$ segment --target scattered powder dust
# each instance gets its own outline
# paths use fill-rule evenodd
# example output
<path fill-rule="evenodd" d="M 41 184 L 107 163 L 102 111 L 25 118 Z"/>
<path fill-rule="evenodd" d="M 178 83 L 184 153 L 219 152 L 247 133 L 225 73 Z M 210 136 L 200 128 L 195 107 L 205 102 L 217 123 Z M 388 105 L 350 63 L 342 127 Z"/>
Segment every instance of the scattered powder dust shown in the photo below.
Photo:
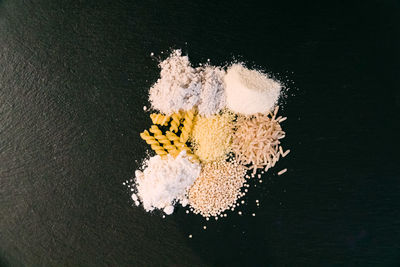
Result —
<path fill-rule="evenodd" d="M 188 194 L 189 204 L 192 208 L 195 214 L 200 214 L 205 217 L 209 217 L 214 216 L 216 220 L 220 214 L 226 210 L 234 208 L 237 201 L 240 197 L 244 196 L 244 193 L 240 191 L 246 180 L 244 177 L 246 172 L 245 168 L 234 160 L 226 161 L 223 160 L 219 161 L 214 161 L 203 165 L 200 175 L 190 188 Z"/>
<path fill-rule="evenodd" d="M 237 160 L 244 165 L 251 164 L 249 169 L 253 169 L 253 176 L 254 176 L 258 168 L 265 168 L 265 171 L 274 166 L 281 156 L 283 157 L 287 155 L 288 151 L 284 152 L 280 145 L 280 139 L 285 138 L 285 133 L 282 129 L 280 123 L 287 119 L 287 118 L 277 117 L 278 107 L 276 107 L 273 113 L 265 114 L 259 114 L 249 117 L 239 116 L 235 124 L 236 130 L 233 135 L 232 148 Z"/>
<path fill-rule="evenodd" d="M 225 91 L 223 77 L 224 79 L 225 71 L 218 67 L 207 66 L 201 70 L 202 86 L 200 96 L 200 101 L 198 105 L 198 111 L 200 115 L 206 116 L 210 116 L 216 114 L 220 111 L 225 107 L 226 101 Z"/>
<path fill-rule="evenodd" d="M 188 201 L 186 193 L 188 189 L 199 175 L 201 167 L 196 163 L 192 163 L 186 155 L 186 151 L 183 151 L 175 158 L 169 155 L 164 161 L 159 155 L 152 157 L 146 162 L 146 166 L 143 172 L 138 170 L 135 172 L 136 180 L 137 196 L 146 211 L 151 211 L 155 209 L 163 209 L 166 214 L 168 215 L 173 213 L 174 209 L 173 205 L 179 201 L 182 205 L 186 205 Z"/>
<path fill-rule="evenodd" d="M 246 68 L 241 64 L 233 64 L 227 71 L 227 73 L 224 78 L 226 89 L 226 95 L 227 107 L 233 111 L 245 115 L 250 115 L 258 113 L 267 113 L 275 107 L 279 98 L 282 87 L 280 83 L 268 77 L 267 75 L 255 70 L 250 70 Z"/>
<path fill-rule="evenodd" d="M 160 111 L 162 113 L 169 115 L 180 110 L 190 110 L 200 101 L 200 92 L 202 84 L 201 78 L 196 69 L 192 67 L 187 56 L 182 56 L 181 50 L 174 50 L 170 56 L 159 64 L 161 71 L 160 77 L 156 83 L 150 88 L 149 95 L 149 100 L 153 109 Z"/>
<path fill-rule="evenodd" d="M 191 137 L 191 141 L 193 145 L 193 152 L 198 156 L 201 161 L 206 162 L 216 160 L 225 159 L 227 155 L 231 150 L 231 140 L 233 133 L 233 123 L 234 115 L 229 112 L 225 112 L 220 115 L 216 115 L 208 117 L 196 116 L 193 123 L 193 128 Z"/>

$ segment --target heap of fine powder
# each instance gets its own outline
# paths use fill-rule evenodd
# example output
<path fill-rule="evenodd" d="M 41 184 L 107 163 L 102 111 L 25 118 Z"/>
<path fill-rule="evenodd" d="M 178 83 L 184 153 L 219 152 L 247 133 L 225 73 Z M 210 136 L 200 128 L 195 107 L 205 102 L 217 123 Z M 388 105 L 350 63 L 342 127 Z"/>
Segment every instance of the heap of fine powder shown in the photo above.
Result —
<path fill-rule="evenodd" d="M 282 87 L 280 83 L 268 77 L 267 75 L 255 70 L 250 70 L 239 64 L 233 64 L 227 71 L 224 79 L 226 88 L 227 107 L 237 113 L 245 115 L 250 115 L 258 113 L 267 113 L 273 110 L 276 105 L 279 98 Z"/>
<path fill-rule="evenodd" d="M 149 95 L 149 100 L 153 109 L 167 115 L 178 112 L 180 110 L 191 110 L 195 105 L 200 115 L 209 116 L 216 114 L 225 107 L 226 101 L 224 82 L 225 71 L 219 67 L 209 66 L 193 68 L 187 56 L 182 56 L 181 50 L 174 50 L 170 56 L 159 64 L 161 71 L 160 77 L 156 83 L 150 88 Z"/>
<path fill-rule="evenodd" d="M 156 83 L 150 88 L 149 97 L 150 102 L 153 109 L 158 110 L 162 113 L 169 115 L 180 110 L 190 110 L 199 102 L 200 96 L 199 96 L 202 84 L 200 75 L 199 75 L 197 70 L 192 67 L 187 56 L 182 56 L 181 50 L 175 50 L 168 58 L 160 63 L 161 73 L 160 77 Z"/>
<path fill-rule="evenodd" d="M 223 77 L 224 79 L 225 71 L 219 67 L 207 66 L 200 72 L 202 80 L 202 86 L 200 96 L 200 101 L 198 105 L 198 111 L 200 115 L 206 116 L 210 116 L 216 114 L 225 107 L 226 101 L 225 91 Z"/>
<path fill-rule="evenodd" d="M 178 200 L 184 207 L 187 203 L 187 198 L 186 194 L 188 189 L 193 183 L 200 173 L 200 165 L 197 163 L 192 163 L 186 155 L 185 151 L 182 151 L 175 159 L 170 155 L 168 155 L 167 159 L 161 159 L 159 155 L 150 158 L 147 162 L 147 166 L 142 173 L 141 171 L 135 171 L 136 181 L 137 195 L 143 206 L 146 211 L 151 211 L 155 209 L 162 209 L 167 214 L 172 214 L 174 210 L 173 206 Z"/>

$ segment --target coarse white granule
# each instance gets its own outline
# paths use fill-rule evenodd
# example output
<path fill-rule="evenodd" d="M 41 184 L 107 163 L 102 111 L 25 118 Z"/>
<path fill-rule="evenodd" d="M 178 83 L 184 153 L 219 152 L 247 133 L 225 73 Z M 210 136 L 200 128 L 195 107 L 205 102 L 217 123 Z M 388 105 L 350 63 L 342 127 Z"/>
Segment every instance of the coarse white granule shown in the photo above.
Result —
<path fill-rule="evenodd" d="M 267 75 L 255 70 L 246 69 L 242 64 L 234 64 L 228 69 L 224 78 L 226 95 L 227 107 L 233 111 L 245 115 L 250 115 L 258 113 L 267 113 L 272 110 L 273 110 L 276 105 L 280 95 L 282 87 L 280 83 L 268 77 Z"/>
<path fill-rule="evenodd" d="M 149 95 L 149 100 L 153 109 L 160 111 L 162 113 L 169 115 L 180 110 L 190 110 L 200 101 L 200 92 L 202 85 L 201 77 L 196 69 L 191 66 L 188 56 L 182 56 L 181 50 L 174 50 L 169 57 L 160 63 L 161 72 L 160 77 L 156 83 L 150 88 Z"/>
<path fill-rule="evenodd" d="M 199 175 L 201 167 L 198 163 L 192 163 L 186 155 L 186 151 L 182 151 L 176 158 L 174 158 L 168 154 L 167 159 L 163 160 L 159 155 L 152 157 L 146 162 L 146 166 L 143 172 L 138 170 L 135 172 L 136 180 L 137 197 L 138 197 L 146 211 L 151 211 L 155 209 L 162 209 L 168 215 L 173 213 L 174 209 L 173 205 L 177 202 L 187 202 L 187 191 L 188 189 Z"/>
<path fill-rule="evenodd" d="M 216 114 L 224 108 L 226 104 L 226 100 L 224 84 L 224 79 L 225 71 L 219 67 L 207 66 L 202 69 L 200 73 L 202 81 L 202 85 L 200 95 L 200 100 L 198 106 L 198 111 L 200 115 L 206 116 L 210 116 Z"/>

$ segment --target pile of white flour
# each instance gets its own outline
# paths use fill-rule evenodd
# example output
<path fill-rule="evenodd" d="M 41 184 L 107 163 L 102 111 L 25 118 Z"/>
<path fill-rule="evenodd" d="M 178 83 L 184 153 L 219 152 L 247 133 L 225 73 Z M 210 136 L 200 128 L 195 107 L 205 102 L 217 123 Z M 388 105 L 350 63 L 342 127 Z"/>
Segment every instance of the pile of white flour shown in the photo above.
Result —
<path fill-rule="evenodd" d="M 161 73 L 160 77 L 156 83 L 150 88 L 149 97 L 150 102 L 153 108 L 165 114 L 170 115 L 181 110 L 190 110 L 199 102 L 200 96 L 199 96 L 202 84 L 200 75 L 199 75 L 197 70 L 192 67 L 187 56 L 182 56 L 181 50 L 175 50 L 168 58 L 160 63 Z"/>
<path fill-rule="evenodd" d="M 191 65 L 187 56 L 182 56 L 181 50 L 174 50 L 170 56 L 159 64 L 161 71 L 160 79 L 150 88 L 149 94 L 149 98 L 152 108 L 159 111 L 164 114 L 170 115 L 181 110 L 189 110 L 197 105 L 200 115 L 210 116 L 218 113 L 221 109 L 225 107 L 224 77 L 225 71 L 218 67 L 209 66 L 194 68 Z"/>
<path fill-rule="evenodd" d="M 186 192 L 200 174 L 200 165 L 197 163 L 192 163 L 186 156 L 186 152 L 182 151 L 175 159 L 170 155 L 164 160 L 158 155 L 150 158 L 147 162 L 147 165 L 143 172 L 138 170 L 135 172 L 136 180 L 137 195 L 133 194 L 132 199 L 137 199 L 142 203 L 145 210 L 147 211 L 151 211 L 155 209 L 162 209 L 168 215 L 173 213 L 174 209 L 173 205 L 178 201 L 184 206 L 188 203 Z M 135 200 L 136 205 L 140 203 Z"/>

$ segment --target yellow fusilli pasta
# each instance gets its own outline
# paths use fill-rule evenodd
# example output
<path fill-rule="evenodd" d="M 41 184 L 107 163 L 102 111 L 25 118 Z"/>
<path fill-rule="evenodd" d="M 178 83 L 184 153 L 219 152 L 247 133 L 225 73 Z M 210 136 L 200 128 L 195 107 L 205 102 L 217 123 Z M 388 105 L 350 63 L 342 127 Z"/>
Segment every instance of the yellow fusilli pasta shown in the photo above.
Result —
<path fill-rule="evenodd" d="M 172 141 L 177 148 L 179 152 L 185 150 L 187 155 L 194 161 L 196 162 L 200 162 L 199 161 L 198 157 L 194 154 L 192 152 L 190 148 L 184 143 L 180 142 L 180 138 L 174 133 L 170 131 L 166 131 L 166 137 L 171 141 Z"/>
<path fill-rule="evenodd" d="M 182 119 L 182 115 L 179 111 L 178 113 L 174 113 L 171 117 L 172 121 L 171 119 L 170 126 L 170 131 L 173 132 L 177 133 L 179 129 L 180 123 L 181 117 Z"/>
<path fill-rule="evenodd" d="M 148 143 L 154 151 L 163 158 L 165 158 L 167 154 L 167 153 L 165 150 L 155 138 L 156 137 L 151 136 L 147 130 L 143 131 L 145 132 L 140 133 L 141 138 L 146 141 L 147 145 Z"/>
<path fill-rule="evenodd" d="M 193 111 L 187 111 L 184 116 L 184 119 L 183 126 L 181 129 L 180 142 L 185 143 L 186 143 L 189 138 L 189 134 L 190 134 L 193 127 L 193 123 L 194 113 Z"/>
<path fill-rule="evenodd" d="M 163 115 L 161 114 L 153 113 L 149 115 L 153 123 L 154 124 L 163 126 L 167 126 L 170 119 L 170 116 Z"/>
<path fill-rule="evenodd" d="M 170 154 L 174 157 L 176 157 L 179 153 L 179 152 L 175 145 L 172 145 L 170 141 L 166 136 L 162 134 L 162 132 L 156 125 L 152 125 L 149 131 L 153 133 L 155 138 L 162 144 L 163 148 L 167 150 L 169 154 Z"/>

